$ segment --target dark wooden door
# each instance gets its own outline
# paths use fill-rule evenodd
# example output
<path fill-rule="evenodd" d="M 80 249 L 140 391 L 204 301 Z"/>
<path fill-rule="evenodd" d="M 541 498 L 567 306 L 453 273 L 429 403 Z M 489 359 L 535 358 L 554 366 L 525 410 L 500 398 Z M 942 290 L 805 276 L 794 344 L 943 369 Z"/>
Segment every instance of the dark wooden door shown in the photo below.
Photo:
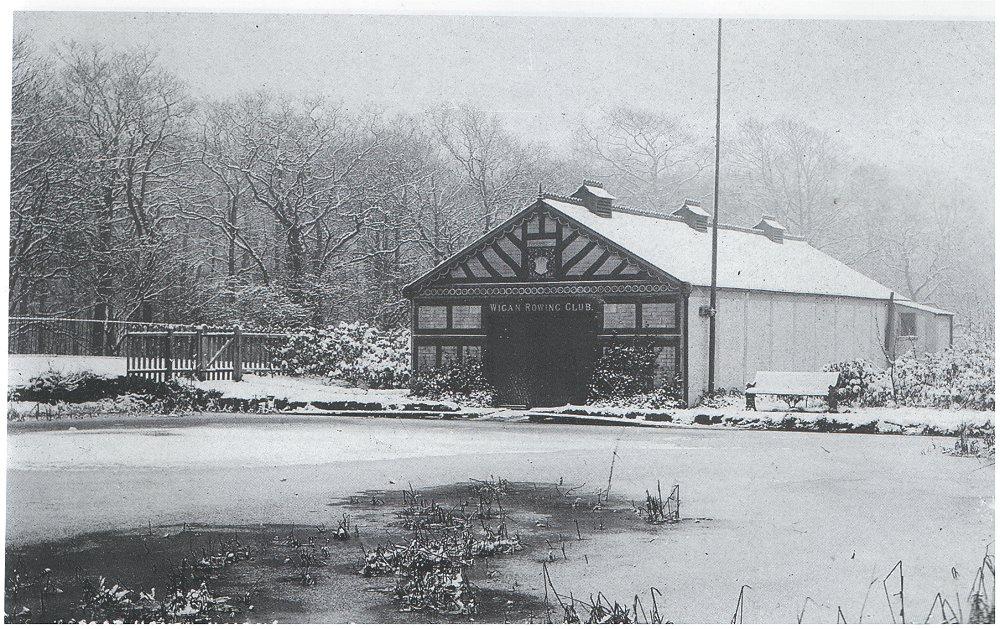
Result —
<path fill-rule="evenodd" d="M 486 350 L 486 364 L 487 378 L 497 390 L 498 399 L 497 403 L 502 406 L 530 406 L 532 397 L 531 389 L 533 374 L 528 371 L 534 356 L 530 349 L 529 328 L 525 326 L 519 317 L 496 318 L 488 325 L 489 331 Z"/>
<path fill-rule="evenodd" d="M 531 313 L 507 314 L 488 322 L 487 357 L 487 376 L 498 391 L 498 403 L 507 406 L 539 407 L 584 402 L 595 355 L 595 332 L 593 315 L 589 313 Z"/>
<path fill-rule="evenodd" d="M 533 374 L 535 378 L 531 406 L 556 406 L 568 403 L 581 404 L 586 401 L 586 392 L 593 366 L 595 346 L 595 336 L 592 316 L 584 313 L 563 313 L 556 316 L 542 315 L 533 323 L 534 337 L 532 346 L 535 354 Z"/>

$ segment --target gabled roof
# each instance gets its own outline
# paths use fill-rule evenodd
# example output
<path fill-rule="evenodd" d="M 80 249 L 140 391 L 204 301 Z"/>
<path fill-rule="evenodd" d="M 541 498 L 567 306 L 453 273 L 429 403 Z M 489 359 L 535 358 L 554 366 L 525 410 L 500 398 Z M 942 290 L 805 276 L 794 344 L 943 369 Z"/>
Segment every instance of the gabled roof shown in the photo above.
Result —
<path fill-rule="evenodd" d="M 440 273 L 441 270 L 495 236 L 504 232 L 541 204 L 551 212 L 629 252 L 639 261 L 673 281 L 707 288 L 711 282 L 711 233 L 694 229 L 681 217 L 615 205 L 610 216 L 593 213 L 578 198 L 542 194 L 537 201 L 406 286 L 403 293 L 408 295 Z M 773 240 L 761 229 L 719 225 L 717 284 L 720 288 L 889 300 L 892 290 L 810 245 L 802 238 L 785 235 L 783 239 Z M 896 292 L 895 299 L 898 304 L 944 314 L 952 313 L 912 302 Z"/>
<path fill-rule="evenodd" d="M 762 227 L 767 227 L 774 230 L 787 231 L 787 228 L 774 217 L 769 215 L 764 215 L 758 224 L 755 228 L 760 230 Z"/>
<path fill-rule="evenodd" d="M 895 304 L 899 306 L 923 311 L 937 315 L 954 316 L 956 313 L 932 306 L 904 299 L 895 299 Z"/>
<path fill-rule="evenodd" d="M 723 288 L 856 297 L 887 300 L 893 291 L 797 238 L 786 237 L 783 242 L 774 242 L 760 231 L 720 225 L 718 232 L 718 286 Z M 545 196 L 542 200 L 548 206 L 647 261 L 669 275 L 696 286 L 709 286 L 711 282 L 711 233 L 694 230 L 680 219 L 616 207 L 610 218 L 596 215 L 585 207 L 564 197 Z"/>
<path fill-rule="evenodd" d="M 584 184 L 581 188 L 581 190 L 585 190 L 596 197 L 610 200 L 614 200 L 616 198 L 613 196 L 602 187 L 597 186 L 589 184 Z"/>
<path fill-rule="evenodd" d="M 703 209 L 700 202 L 694 201 L 686 198 L 683 205 L 678 210 L 674 212 L 674 215 L 681 215 L 684 213 L 689 213 L 706 218 L 710 218 L 711 214 L 707 211 Z"/>
<path fill-rule="evenodd" d="M 542 213 L 568 225 L 586 236 L 575 240 L 586 247 L 587 238 L 602 242 L 601 246 L 594 248 L 600 260 L 609 257 L 599 255 L 605 250 L 612 254 L 603 267 L 609 264 L 628 262 L 622 271 L 621 279 L 628 280 L 640 277 L 655 278 L 669 285 L 684 286 L 684 282 L 672 276 L 630 251 L 594 232 L 588 227 L 575 221 L 564 213 L 546 204 L 542 197 L 467 245 L 462 249 L 404 286 L 402 292 L 404 296 L 411 297 L 417 292 L 443 278 L 462 261 L 512 230 L 531 216 Z M 580 199 L 565 197 L 574 204 L 584 203 Z M 589 264 L 590 257 L 583 256 L 581 264 Z M 469 278 L 469 281 L 483 281 L 478 278 Z M 564 279 L 574 279 L 571 275 Z"/>

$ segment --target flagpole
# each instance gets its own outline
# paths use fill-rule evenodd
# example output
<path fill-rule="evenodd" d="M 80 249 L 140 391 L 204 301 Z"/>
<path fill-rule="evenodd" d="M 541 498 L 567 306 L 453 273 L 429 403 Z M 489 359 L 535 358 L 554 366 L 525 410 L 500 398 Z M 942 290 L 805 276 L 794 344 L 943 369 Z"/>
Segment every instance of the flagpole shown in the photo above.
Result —
<path fill-rule="evenodd" d="M 717 50 L 717 75 L 716 108 L 715 147 L 715 163 L 714 196 L 711 248 L 711 272 L 709 326 L 708 387 L 709 393 L 715 390 L 716 334 L 717 279 L 719 196 L 720 148 L 721 106 L 721 72 L 722 20 L 721 17 L 718 21 Z"/>

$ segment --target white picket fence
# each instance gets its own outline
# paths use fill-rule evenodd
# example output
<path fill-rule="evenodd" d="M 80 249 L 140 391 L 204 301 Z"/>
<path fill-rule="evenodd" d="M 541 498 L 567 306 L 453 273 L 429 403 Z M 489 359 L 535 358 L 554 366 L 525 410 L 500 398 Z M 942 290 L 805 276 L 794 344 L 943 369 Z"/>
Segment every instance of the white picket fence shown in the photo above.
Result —
<path fill-rule="evenodd" d="M 175 377 L 191 377 L 200 380 L 241 380 L 244 374 L 263 374 L 277 372 L 276 352 L 288 338 L 284 334 L 257 332 L 244 332 L 238 327 L 228 330 L 210 329 L 204 326 L 193 330 L 166 330 L 128 332 L 124 342 L 127 373 L 160 381 L 169 380 Z"/>
<path fill-rule="evenodd" d="M 241 330 L 238 326 L 226 329 L 174 324 L 39 317 L 9 317 L 8 354 L 23 354 L 86 356 L 113 356 L 126 358 L 126 373 L 161 381 L 183 376 L 206 380 L 232 379 L 238 381 L 247 373 L 261 374 L 277 372 L 276 353 L 288 338 L 286 334 Z"/>

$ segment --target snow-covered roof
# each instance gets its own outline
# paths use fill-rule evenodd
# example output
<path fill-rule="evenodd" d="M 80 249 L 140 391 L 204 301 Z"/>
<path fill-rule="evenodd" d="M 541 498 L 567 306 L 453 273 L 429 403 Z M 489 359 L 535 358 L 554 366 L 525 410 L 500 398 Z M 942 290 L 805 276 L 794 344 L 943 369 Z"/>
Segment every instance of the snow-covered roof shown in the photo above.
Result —
<path fill-rule="evenodd" d="M 761 220 L 758 224 L 757 228 L 760 228 L 761 224 L 774 230 L 787 231 L 787 228 L 774 217 L 769 215 L 764 215 Z"/>
<path fill-rule="evenodd" d="M 899 306 L 911 308 L 939 315 L 954 316 L 955 313 L 932 306 L 904 299 L 895 299 L 895 305 Z"/>
<path fill-rule="evenodd" d="M 696 215 L 708 218 L 711 216 L 709 212 L 703 209 L 700 202 L 689 200 L 685 200 L 681 208 L 674 212 L 675 215 L 686 211 Z"/>
<path fill-rule="evenodd" d="M 813 247 L 803 240 L 791 238 L 776 243 L 759 231 L 720 225 L 718 232 L 718 266 L 717 285 L 723 288 L 888 299 L 893 291 Z M 633 253 L 673 277 L 696 286 L 709 286 L 711 282 L 711 234 L 693 229 L 680 219 L 615 210 L 610 217 L 602 217 L 575 203 L 544 197 L 542 201 L 550 207 Z"/>
<path fill-rule="evenodd" d="M 580 187 L 596 197 L 606 199 L 613 200 L 616 198 L 602 187 L 590 184 L 585 184 Z"/>

